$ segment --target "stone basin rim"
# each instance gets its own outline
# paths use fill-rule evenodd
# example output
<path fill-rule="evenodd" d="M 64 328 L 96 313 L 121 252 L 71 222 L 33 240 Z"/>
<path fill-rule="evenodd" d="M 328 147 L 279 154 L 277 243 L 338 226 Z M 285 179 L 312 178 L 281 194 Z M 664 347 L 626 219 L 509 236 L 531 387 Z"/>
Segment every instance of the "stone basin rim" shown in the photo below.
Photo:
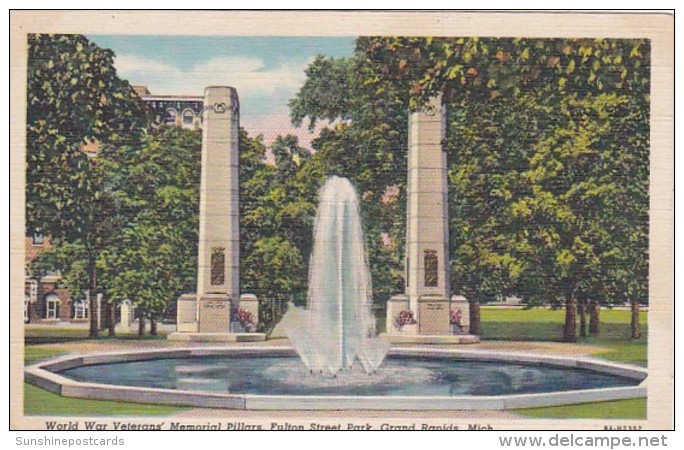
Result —
<path fill-rule="evenodd" d="M 578 358 L 530 353 L 506 352 L 425 347 L 391 348 L 387 356 L 518 363 L 582 369 L 641 381 L 637 386 L 602 388 L 529 394 L 513 394 L 497 396 L 462 396 L 446 397 L 396 396 L 328 396 L 236 394 L 116 385 L 75 381 L 56 372 L 83 366 L 162 359 L 210 356 L 296 356 L 296 351 L 290 346 L 203 346 L 176 348 L 150 349 L 67 355 L 40 362 L 25 368 L 25 381 L 64 397 L 124 401 L 139 403 L 246 410 L 404 410 L 415 411 L 438 410 L 504 410 L 520 408 L 563 405 L 646 397 L 648 368 L 583 357 Z"/>

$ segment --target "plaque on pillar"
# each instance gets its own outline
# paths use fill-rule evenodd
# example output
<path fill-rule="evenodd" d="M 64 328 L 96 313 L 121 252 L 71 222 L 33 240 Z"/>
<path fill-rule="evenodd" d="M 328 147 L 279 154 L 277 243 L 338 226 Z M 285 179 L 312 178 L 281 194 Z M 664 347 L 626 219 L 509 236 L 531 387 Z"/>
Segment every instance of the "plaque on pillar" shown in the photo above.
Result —
<path fill-rule="evenodd" d="M 230 297 L 226 294 L 205 294 L 199 301 L 198 307 L 199 333 L 230 333 L 231 304 Z"/>
<path fill-rule="evenodd" d="M 450 322 L 449 300 L 443 297 L 429 296 L 422 296 L 418 302 L 418 333 L 422 335 L 451 335 Z"/>
<path fill-rule="evenodd" d="M 225 248 L 221 247 L 213 247 L 211 255 L 211 286 L 219 286 L 225 284 Z"/>

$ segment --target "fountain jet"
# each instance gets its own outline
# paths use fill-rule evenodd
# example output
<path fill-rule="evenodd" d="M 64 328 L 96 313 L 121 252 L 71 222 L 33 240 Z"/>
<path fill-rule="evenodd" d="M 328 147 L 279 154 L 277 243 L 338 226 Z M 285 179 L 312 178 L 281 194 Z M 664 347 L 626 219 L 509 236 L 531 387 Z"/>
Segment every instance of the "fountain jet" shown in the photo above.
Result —
<path fill-rule="evenodd" d="M 314 373 L 324 372 L 333 375 L 343 369 L 350 369 L 357 359 L 368 374 L 374 372 L 383 361 L 390 345 L 376 337 L 375 319 L 372 313 L 372 288 L 359 212 L 359 205 L 355 189 L 347 178 L 332 176 L 327 179 L 319 194 L 319 204 L 314 226 L 314 246 L 310 262 L 307 310 L 294 309 L 289 312 L 287 333 L 307 368 Z"/>

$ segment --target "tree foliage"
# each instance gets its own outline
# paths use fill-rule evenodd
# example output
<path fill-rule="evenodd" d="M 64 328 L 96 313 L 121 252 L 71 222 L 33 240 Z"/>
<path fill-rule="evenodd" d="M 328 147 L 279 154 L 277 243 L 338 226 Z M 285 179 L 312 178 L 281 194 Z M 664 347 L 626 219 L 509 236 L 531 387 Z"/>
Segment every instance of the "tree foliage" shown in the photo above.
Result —
<path fill-rule="evenodd" d="M 313 218 L 315 214 L 315 196 L 322 179 L 318 172 L 310 167 L 311 153 L 300 147 L 295 136 L 279 136 L 270 148 L 275 160 L 275 166 L 264 161 L 266 149 L 261 136 L 250 138 L 243 132 L 240 139 L 240 176 L 241 198 L 240 209 L 241 291 L 256 294 L 260 300 L 260 322 L 266 331 L 276 324 L 285 312 L 288 302 L 305 302 L 308 276 L 308 258 L 312 249 Z"/>
<path fill-rule="evenodd" d="M 127 216 L 128 220 L 117 241 L 108 247 L 101 258 L 101 282 L 109 297 L 117 301 L 129 299 L 137 306 L 139 314 L 154 320 L 159 318 L 180 293 L 194 291 L 196 281 L 201 141 L 199 132 L 164 126 L 142 137 L 141 143 L 117 148 L 108 160 L 107 188 L 115 195 L 119 211 Z"/>
<path fill-rule="evenodd" d="M 89 233 L 95 219 L 91 206 L 99 188 L 95 168 L 96 163 L 82 150 L 85 145 L 98 145 L 102 148 L 135 140 L 145 124 L 144 106 L 129 84 L 119 78 L 113 65 L 113 51 L 100 48 L 81 35 L 58 35 L 30 34 L 28 38 L 27 135 L 27 230 L 30 234 L 37 229 L 58 239 L 80 238 Z"/>

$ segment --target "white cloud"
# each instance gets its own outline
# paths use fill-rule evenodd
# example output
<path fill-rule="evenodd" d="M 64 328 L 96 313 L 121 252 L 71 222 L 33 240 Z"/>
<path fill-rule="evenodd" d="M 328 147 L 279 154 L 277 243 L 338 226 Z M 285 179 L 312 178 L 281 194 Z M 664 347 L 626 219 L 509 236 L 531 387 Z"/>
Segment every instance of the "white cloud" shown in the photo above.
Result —
<path fill-rule="evenodd" d="M 153 94 L 180 94 L 201 95 L 207 85 L 228 85 L 236 88 L 241 98 L 272 95 L 277 91 L 289 91 L 293 95 L 305 79 L 304 70 L 309 61 L 301 61 L 297 63 L 283 63 L 264 70 L 265 64 L 262 59 L 250 57 L 223 57 L 210 59 L 187 70 L 182 70 L 166 63 L 128 54 L 122 54 L 116 57 L 115 65 L 121 77 L 127 79 L 133 84 L 146 84 Z"/>

